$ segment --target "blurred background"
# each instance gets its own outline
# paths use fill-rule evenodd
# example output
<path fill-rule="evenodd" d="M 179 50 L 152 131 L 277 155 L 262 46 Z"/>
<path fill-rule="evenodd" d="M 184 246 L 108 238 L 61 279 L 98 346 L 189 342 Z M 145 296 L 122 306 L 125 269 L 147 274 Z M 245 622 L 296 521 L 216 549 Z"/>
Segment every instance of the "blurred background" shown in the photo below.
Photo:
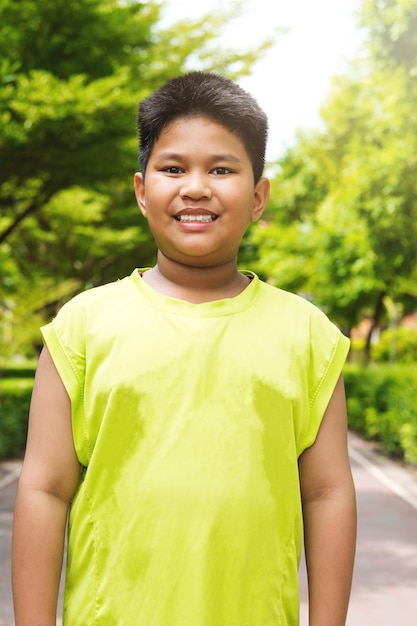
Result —
<path fill-rule="evenodd" d="M 255 95 L 270 117 L 267 174 L 272 180 L 271 198 L 264 218 L 246 233 L 239 263 L 274 285 L 300 294 L 319 305 L 352 340 L 352 351 L 345 371 L 351 429 L 379 442 L 385 451 L 410 464 L 417 464 L 417 6 L 416 0 L 295 0 L 289 4 L 264 0 L 220 3 L 215 0 L 197 1 L 138 2 L 131 0 L 20 0 L 0 0 L 0 458 L 20 454 L 24 447 L 29 399 L 40 342 L 39 326 L 53 317 L 60 306 L 77 292 L 127 275 L 136 267 L 153 265 L 156 250 L 133 197 L 132 177 L 137 167 L 136 115 L 138 102 L 169 78 L 192 69 L 213 70 L 235 79 Z"/>
<path fill-rule="evenodd" d="M 351 340 L 351 351 L 344 371 L 348 401 L 351 458 L 358 495 L 359 517 L 358 555 L 349 624 L 353 626 L 416 624 L 417 546 L 417 0 L 295 0 L 288 2 L 253 0 L 222 3 L 215 0 L 175 0 L 140 2 L 127 0 L 0 0 L 0 626 L 12 625 L 10 585 L 10 542 L 14 496 L 25 444 L 30 397 L 41 341 L 38 327 L 52 318 L 63 303 L 80 291 L 125 276 L 135 268 L 154 265 L 155 247 L 134 200 L 132 180 L 137 167 L 136 115 L 138 103 L 169 78 L 194 69 L 217 71 L 234 79 L 257 98 L 271 120 L 266 172 L 272 182 L 272 194 L 262 221 L 251 226 L 242 243 L 240 264 L 274 285 L 298 293 L 323 309 Z M 306 584 L 302 581 L 302 614 L 306 620 Z"/>

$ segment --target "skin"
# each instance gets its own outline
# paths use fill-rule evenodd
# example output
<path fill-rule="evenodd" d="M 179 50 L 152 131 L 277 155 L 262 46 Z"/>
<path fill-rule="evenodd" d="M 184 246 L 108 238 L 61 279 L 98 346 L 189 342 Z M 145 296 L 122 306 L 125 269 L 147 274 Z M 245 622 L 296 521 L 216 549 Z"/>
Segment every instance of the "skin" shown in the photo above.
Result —
<path fill-rule="evenodd" d="M 77 486 L 80 472 L 80 467 L 74 450 L 72 437 L 70 400 L 47 349 L 43 349 L 39 360 L 31 403 L 27 446 L 14 511 L 12 576 L 16 626 L 55 626 L 59 584 L 63 557 L 65 528 L 69 504 Z"/>
<path fill-rule="evenodd" d="M 147 220 L 158 246 L 157 266 L 144 274 L 144 280 L 161 293 L 196 303 L 234 296 L 241 292 L 248 284 L 248 279 L 237 271 L 237 254 L 242 237 L 250 222 L 258 220 L 264 210 L 269 194 L 269 181 L 263 178 L 255 185 L 251 162 L 240 139 L 220 125 L 205 117 L 178 118 L 162 133 L 151 152 L 146 171 L 146 185 L 141 174 L 135 174 L 135 192 L 140 210 Z M 180 223 L 174 218 L 183 213 L 217 216 L 214 221 L 207 223 Z"/>
<path fill-rule="evenodd" d="M 268 199 L 269 183 L 263 178 L 255 184 L 250 160 L 241 141 L 222 126 L 206 118 L 178 118 L 164 131 L 152 150 L 146 172 L 146 185 L 141 174 L 135 174 L 135 192 L 140 210 L 147 220 L 158 245 L 157 265 L 143 274 L 143 279 L 159 293 L 197 303 L 235 296 L 248 286 L 248 279 L 237 270 L 237 253 L 241 239 L 249 223 L 260 218 Z M 16 626 L 55 626 L 58 591 L 63 557 L 65 528 L 69 505 L 79 480 L 80 468 L 73 445 L 70 400 L 48 351 L 45 347 L 38 364 L 30 413 L 27 449 L 20 480 L 15 508 L 13 542 L 13 588 Z M 350 590 L 355 546 L 356 518 L 354 489 L 347 452 L 346 406 L 342 378 L 337 384 L 325 414 L 315 443 L 300 456 L 299 466 L 305 530 L 305 544 L 309 582 L 310 626 L 344 626 Z M 214 216 L 214 220 L 201 222 L 195 215 Z M 179 221 L 178 217 L 185 214 L 194 216 L 191 221 Z"/>
<path fill-rule="evenodd" d="M 356 541 L 356 503 L 355 490 L 350 468 L 347 445 L 347 420 L 345 394 L 342 376 L 340 377 L 325 413 L 316 439 L 313 445 L 302 453 L 299 460 L 299 470 L 304 522 L 304 538 L 309 590 L 309 626 L 345 626 L 351 587 Z"/>

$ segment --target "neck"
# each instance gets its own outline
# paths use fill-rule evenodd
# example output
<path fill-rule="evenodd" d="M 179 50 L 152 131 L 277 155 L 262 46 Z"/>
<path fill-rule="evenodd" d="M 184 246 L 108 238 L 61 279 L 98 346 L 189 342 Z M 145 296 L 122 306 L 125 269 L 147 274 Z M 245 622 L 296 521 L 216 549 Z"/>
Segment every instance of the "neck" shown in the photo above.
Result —
<path fill-rule="evenodd" d="M 238 271 L 236 259 L 230 262 L 214 267 L 199 267 L 184 265 L 173 261 L 159 253 L 157 264 L 150 270 L 144 273 L 144 280 L 150 286 L 161 294 L 195 303 L 200 303 L 233 297 L 242 292 L 249 283 L 249 279 Z"/>

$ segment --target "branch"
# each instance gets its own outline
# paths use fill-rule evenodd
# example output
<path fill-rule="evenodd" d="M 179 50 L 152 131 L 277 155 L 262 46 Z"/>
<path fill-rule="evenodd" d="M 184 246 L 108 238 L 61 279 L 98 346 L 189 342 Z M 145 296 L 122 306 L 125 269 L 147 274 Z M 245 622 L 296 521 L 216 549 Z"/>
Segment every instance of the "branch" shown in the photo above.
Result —
<path fill-rule="evenodd" d="M 2 232 L 0 232 L 0 245 L 5 242 L 8 238 L 17 228 L 24 219 L 41 208 L 52 196 L 54 194 L 44 194 L 42 198 L 38 198 L 23 211 L 15 217 L 11 224 Z"/>

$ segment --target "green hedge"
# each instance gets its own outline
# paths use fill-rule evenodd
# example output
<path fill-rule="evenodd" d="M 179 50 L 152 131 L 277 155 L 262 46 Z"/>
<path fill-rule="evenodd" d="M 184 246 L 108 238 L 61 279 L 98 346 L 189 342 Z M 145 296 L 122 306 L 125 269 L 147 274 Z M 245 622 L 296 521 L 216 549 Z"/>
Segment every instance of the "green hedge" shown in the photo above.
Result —
<path fill-rule="evenodd" d="M 379 341 L 371 346 L 371 357 L 373 361 L 380 362 L 393 362 L 412 364 L 416 364 L 417 360 L 417 332 L 413 329 L 405 327 L 399 327 L 395 329 L 387 329 L 382 332 Z"/>
<path fill-rule="evenodd" d="M 367 438 L 379 441 L 385 452 L 411 463 L 417 465 L 417 364 L 409 365 L 385 365 L 381 364 L 364 367 L 347 364 L 344 371 L 349 421 L 350 428 Z"/>
<path fill-rule="evenodd" d="M 347 363 L 344 370 L 349 420 L 349 428 L 367 438 L 379 441 L 387 453 L 417 465 L 417 365 L 395 365 L 381 364 L 364 367 Z M 20 379 L 4 378 L 0 380 L 0 458 L 12 457 L 23 453 L 26 439 L 28 415 L 33 378 L 29 377 Z"/>
<path fill-rule="evenodd" d="M 24 451 L 27 433 L 27 426 L 29 409 L 31 394 L 33 386 L 33 379 L 29 378 L 25 379 L 19 379 L 5 378 L 0 381 L 0 458 L 10 458 L 18 456 Z"/>

